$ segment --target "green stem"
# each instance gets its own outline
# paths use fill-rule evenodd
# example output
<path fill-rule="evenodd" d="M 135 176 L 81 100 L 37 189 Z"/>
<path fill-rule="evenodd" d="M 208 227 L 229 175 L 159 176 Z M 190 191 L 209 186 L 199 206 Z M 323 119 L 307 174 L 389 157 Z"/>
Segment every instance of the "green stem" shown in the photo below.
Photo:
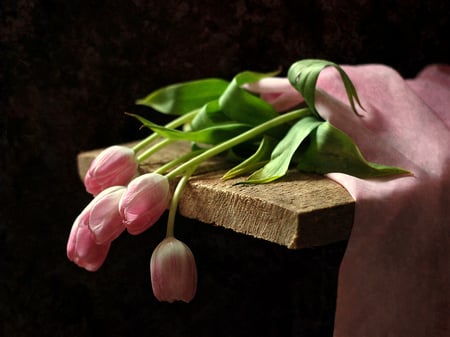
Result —
<path fill-rule="evenodd" d="M 163 174 L 182 163 L 192 158 L 205 151 L 207 150 L 205 149 L 198 149 L 200 150 L 196 150 L 186 153 L 179 157 L 168 162 L 160 167 L 154 171 L 154 173 Z"/>
<path fill-rule="evenodd" d="M 185 114 L 184 114 L 165 125 L 165 127 L 170 128 L 175 128 L 180 126 L 191 121 L 195 116 L 198 112 L 200 110 L 194 110 L 190 112 Z M 136 153 L 142 150 L 146 147 L 151 143 L 160 137 L 157 133 L 154 133 L 149 136 L 137 144 L 132 148 L 135 153 Z"/>
<path fill-rule="evenodd" d="M 195 170 L 197 166 L 192 166 L 180 180 L 177 185 L 172 197 L 171 204 L 169 210 L 167 226 L 166 233 L 166 237 L 170 237 L 175 235 L 174 234 L 175 218 L 180 198 L 183 190 L 190 177 Z"/>
<path fill-rule="evenodd" d="M 247 131 L 237 136 L 215 146 L 184 163 L 166 175 L 168 179 L 176 178 L 176 176 L 188 171 L 192 167 L 196 167 L 205 160 L 215 156 L 239 144 L 247 141 L 263 133 L 272 128 L 285 123 L 311 114 L 311 110 L 308 108 L 302 108 L 304 109 L 295 110 L 278 116 L 270 120 L 258 125 Z"/>
<path fill-rule="evenodd" d="M 137 157 L 138 162 L 140 163 L 142 162 L 161 149 L 170 144 L 174 142 L 174 140 L 166 139 L 165 139 L 160 142 L 154 145 L 148 149 L 143 153 Z"/>

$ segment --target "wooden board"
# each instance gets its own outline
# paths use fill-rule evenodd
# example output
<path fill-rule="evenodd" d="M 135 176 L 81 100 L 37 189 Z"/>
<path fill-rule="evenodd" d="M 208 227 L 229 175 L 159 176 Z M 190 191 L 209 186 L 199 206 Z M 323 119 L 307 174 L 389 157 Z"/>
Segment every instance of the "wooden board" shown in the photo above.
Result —
<path fill-rule="evenodd" d="M 224 181 L 220 179 L 229 164 L 218 158 L 209 161 L 201 166 L 197 174 L 191 178 L 184 191 L 179 204 L 180 215 L 210 224 L 224 227 L 240 233 L 262 239 L 294 249 L 320 246 L 348 239 L 352 227 L 354 210 L 354 200 L 342 186 L 323 176 L 307 174 L 292 171 L 284 178 L 272 183 L 260 185 L 235 184 L 245 179 L 245 177 Z M 179 142 L 171 145 L 153 156 L 139 167 L 140 173 L 145 173 L 178 156 L 188 150 L 188 144 Z M 84 177 L 91 162 L 101 150 L 99 149 L 78 154 L 78 166 L 80 177 Z"/>

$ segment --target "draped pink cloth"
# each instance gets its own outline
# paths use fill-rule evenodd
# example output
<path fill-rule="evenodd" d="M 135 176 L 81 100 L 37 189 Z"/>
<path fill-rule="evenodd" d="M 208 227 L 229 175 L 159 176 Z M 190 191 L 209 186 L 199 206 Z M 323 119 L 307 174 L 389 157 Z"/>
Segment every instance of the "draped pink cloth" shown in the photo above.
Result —
<path fill-rule="evenodd" d="M 379 180 L 363 180 L 339 173 L 333 173 L 328 176 L 343 185 L 356 200 L 355 220 L 347 249 L 340 268 L 334 337 L 378 337 L 382 336 L 409 337 L 450 337 L 450 111 L 450 65 L 429 65 L 414 79 L 406 80 L 391 68 L 381 65 L 343 66 L 355 85 L 365 111 L 359 110 L 363 117 L 357 117 L 351 112 L 343 86 L 338 74 L 333 68 L 327 68 L 320 75 L 318 85 L 322 90 L 316 93 L 316 108 L 321 115 L 354 139 L 367 159 L 371 161 L 397 166 L 410 170 L 415 175 Z"/>

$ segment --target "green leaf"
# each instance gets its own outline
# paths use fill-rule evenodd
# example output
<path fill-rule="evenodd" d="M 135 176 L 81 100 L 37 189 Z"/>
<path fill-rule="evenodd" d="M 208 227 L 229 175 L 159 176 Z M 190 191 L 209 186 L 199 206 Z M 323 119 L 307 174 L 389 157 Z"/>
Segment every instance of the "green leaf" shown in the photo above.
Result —
<path fill-rule="evenodd" d="M 350 137 L 327 122 L 324 122 L 310 134 L 310 144 L 302 151 L 298 154 L 298 169 L 302 171 L 322 174 L 334 172 L 339 172 L 351 175 L 360 178 L 370 178 L 402 174 L 410 174 L 410 172 L 400 168 L 368 162 L 362 155 L 357 146 Z"/>
<path fill-rule="evenodd" d="M 273 108 L 272 106 L 262 99 L 241 88 L 243 84 L 257 81 L 265 77 L 272 76 L 277 73 L 268 73 L 266 74 L 247 71 L 236 75 L 226 89 L 219 98 L 219 104 L 222 111 L 229 119 L 242 123 L 253 125 L 257 125 L 277 116 L 278 114 Z"/>
<path fill-rule="evenodd" d="M 226 117 L 220 107 L 218 100 L 214 100 L 205 104 L 200 110 L 191 122 L 190 126 L 192 130 L 198 130 L 215 125 L 216 124 L 225 122 L 229 120 L 227 116 Z"/>
<path fill-rule="evenodd" d="M 252 174 L 245 183 L 267 183 L 283 177 L 289 168 L 292 158 L 300 145 L 311 132 L 323 122 L 312 116 L 306 116 L 301 119 L 292 126 L 284 137 L 277 145 L 274 149 L 271 155 L 270 161 L 261 169 Z"/>
<path fill-rule="evenodd" d="M 332 66 L 339 72 L 345 88 L 349 102 L 355 114 L 359 115 L 355 106 L 355 101 L 363 110 L 355 88 L 349 77 L 341 67 L 335 63 L 326 60 L 310 59 L 305 59 L 292 64 L 288 71 L 288 78 L 292 86 L 296 88 L 302 95 L 307 105 L 312 110 L 314 114 L 320 117 L 315 107 L 315 94 L 317 81 L 320 73 L 325 67 Z"/>
<path fill-rule="evenodd" d="M 154 91 L 144 98 L 136 101 L 136 104 L 148 106 L 162 113 L 178 115 L 182 115 L 196 109 L 200 109 L 205 104 L 212 100 L 217 99 L 224 91 L 228 87 L 228 82 L 221 79 L 211 78 L 181 83 L 168 86 Z"/>
<path fill-rule="evenodd" d="M 274 148 L 276 144 L 276 140 L 271 137 L 266 135 L 262 139 L 258 148 L 255 153 L 239 164 L 231 169 L 222 176 L 222 180 L 227 180 L 232 178 L 253 172 L 266 164 L 270 158 L 270 155 Z"/>
<path fill-rule="evenodd" d="M 232 122 L 219 124 L 210 127 L 195 131 L 184 131 L 173 129 L 158 125 L 136 114 L 128 114 L 136 118 L 145 126 L 149 128 L 162 137 L 171 140 L 181 140 L 214 145 L 223 142 L 240 134 L 250 129 L 250 126 L 245 124 Z"/>

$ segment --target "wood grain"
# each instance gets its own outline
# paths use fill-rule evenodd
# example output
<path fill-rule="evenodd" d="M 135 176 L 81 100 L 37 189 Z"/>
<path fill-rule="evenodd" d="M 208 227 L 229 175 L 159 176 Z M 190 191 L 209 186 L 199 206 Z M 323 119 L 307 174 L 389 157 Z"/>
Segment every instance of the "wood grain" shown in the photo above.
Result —
<path fill-rule="evenodd" d="M 306 174 L 295 171 L 290 172 L 283 178 L 273 183 L 258 185 L 236 184 L 246 179 L 243 177 L 224 181 L 220 179 L 229 164 L 219 158 L 208 161 L 200 167 L 197 174 L 191 178 L 184 191 L 179 204 L 179 214 L 206 223 L 227 228 L 236 232 L 262 239 L 294 249 L 322 246 L 330 243 L 348 239 L 352 227 L 354 210 L 354 200 L 342 186 L 323 176 Z M 189 150 L 188 144 L 179 142 L 171 145 L 153 156 L 147 161 L 141 164 L 139 170 L 141 174 L 148 172 Z M 77 156 L 80 177 L 84 177 L 91 162 L 101 149 L 81 153 Z"/>

